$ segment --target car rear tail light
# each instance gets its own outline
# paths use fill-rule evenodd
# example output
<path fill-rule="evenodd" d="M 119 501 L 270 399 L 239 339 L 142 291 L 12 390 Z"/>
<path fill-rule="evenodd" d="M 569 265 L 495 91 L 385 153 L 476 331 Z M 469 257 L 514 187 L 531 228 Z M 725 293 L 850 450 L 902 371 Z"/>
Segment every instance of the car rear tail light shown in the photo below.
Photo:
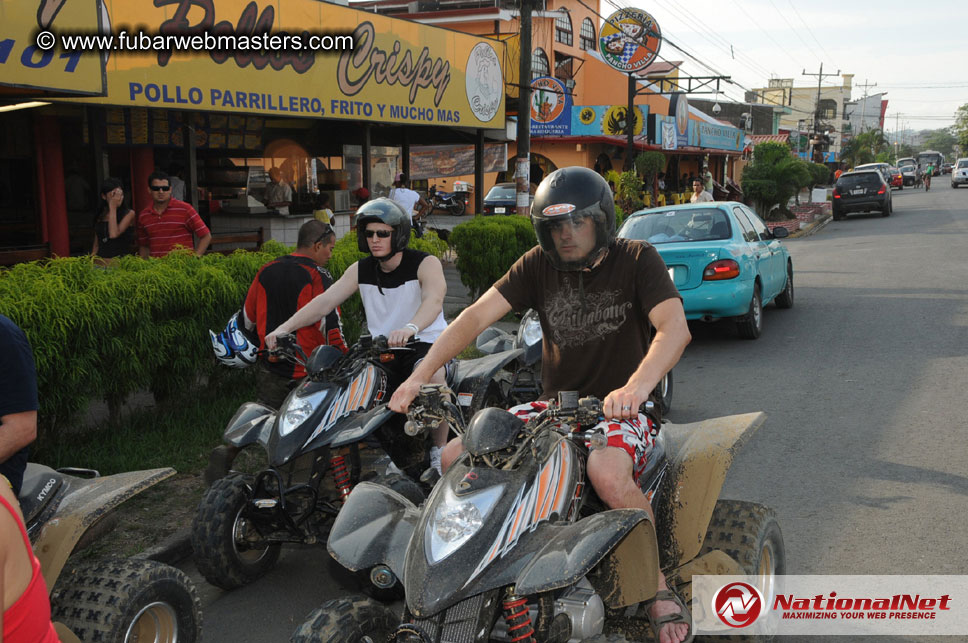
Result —
<path fill-rule="evenodd" d="M 885 194 L 886 190 L 886 186 L 882 186 L 877 193 L 878 195 Z"/>
<path fill-rule="evenodd" d="M 834 198 L 838 199 L 842 197 L 841 196 L 839 192 L 835 187 L 832 193 L 833 197 Z"/>
<path fill-rule="evenodd" d="M 705 269 L 703 273 L 703 280 L 724 280 L 738 277 L 740 273 L 740 266 L 736 261 L 727 259 L 728 260 L 720 260 L 710 263 Z"/>

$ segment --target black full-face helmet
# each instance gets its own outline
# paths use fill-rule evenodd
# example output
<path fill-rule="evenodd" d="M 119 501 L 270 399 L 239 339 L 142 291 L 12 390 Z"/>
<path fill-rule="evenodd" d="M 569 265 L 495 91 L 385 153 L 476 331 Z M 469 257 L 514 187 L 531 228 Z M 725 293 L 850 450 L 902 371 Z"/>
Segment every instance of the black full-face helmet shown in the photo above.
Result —
<path fill-rule="evenodd" d="M 580 270 L 590 266 L 602 251 L 611 245 L 615 237 L 615 219 L 613 194 L 606 181 L 602 176 L 590 169 L 576 166 L 559 169 L 545 177 L 537 189 L 531 209 L 531 217 L 538 241 L 544 253 L 556 269 L 569 271 Z M 583 258 L 576 261 L 563 261 L 557 251 L 551 233 L 552 228 L 567 220 L 576 220 L 587 216 L 595 224 L 596 246 Z"/>
<path fill-rule="evenodd" d="M 409 244 L 411 228 L 410 218 L 400 205 L 389 198 L 382 197 L 365 202 L 357 211 L 356 223 L 359 251 L 366 253 L 370 253 L 365 234 L 367 224 L 376 222 L 389 225 L 393 228 L 391 238 L 391 246 L 389 254 L 384 257 L 376 257 L 381 261 L 388 260 L 397 253 L 403 251 Z"/>

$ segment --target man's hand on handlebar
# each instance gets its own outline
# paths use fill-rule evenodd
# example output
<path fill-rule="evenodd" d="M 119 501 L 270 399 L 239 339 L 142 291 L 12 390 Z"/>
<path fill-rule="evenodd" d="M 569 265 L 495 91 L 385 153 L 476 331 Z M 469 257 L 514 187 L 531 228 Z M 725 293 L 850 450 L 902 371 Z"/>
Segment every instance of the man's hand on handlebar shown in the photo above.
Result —
<path fill-rule="evenodd" d="M 288 333 L 281 333 L 278 329 L 270 333 L 265 336 L 265 344 L 267 350 L 274 350 L 277 346 L 279 336 L 287 334 Z"/>
<path fill-rule="evenodd" d="M 410 405 L 420 392 L 421 386 L 428 383 L 427 381 L 422 381 L 411 375 L 404 383 L 399 386 L 392 396 L 388 405 L 390 410 L 399 413 L 406 413 L 410 410 Z"/>
<path fill-rule="evenodd" d="M 387 344 L 391 347 L 400 347 L 405 346 L 410 339 L 415 336 L 416 333 L 410 328 L 397 329 L 390 332 L 387 337 Z"/>
<path fill-rule="evenodd" d="M 629 382 L 624 386 L 609 393 L 606 397 L 602 405 L 603 416 L 607 419 L 618 419 L 622 420 L 638 418 L 639 407 L 648 400 L 651 389 L 642 392 L 633 383 Z"/>

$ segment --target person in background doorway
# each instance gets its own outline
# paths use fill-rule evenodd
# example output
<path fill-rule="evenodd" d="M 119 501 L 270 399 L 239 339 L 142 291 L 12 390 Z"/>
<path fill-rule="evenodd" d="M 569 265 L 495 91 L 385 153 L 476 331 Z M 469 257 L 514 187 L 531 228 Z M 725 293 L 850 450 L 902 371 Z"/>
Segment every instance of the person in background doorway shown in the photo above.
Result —
<path fill-rule="evenodd" d="M 430 209 L 430 204 L 417 192 L 411 189 L 407 174 L 400 173 L 395 176 L 394 186 L 390 191 L 389 198 L 401 206 L 406 213 L 410 216 L 411 225 L 413 225 L 414 219 L 418 219 L 425 215 Z"/>
<path fill-rule="evenodd" d="M 100 191 L 100 203 L 94 222 L 95 235 L 91 254 L 105 258 L 112 258 L 131 253 L 133 248 L 133 226 L 136 216 L 134 210 L 124 205 L 124 192 L 121 182 L 115 178 L 108 178 L 102 184 Z"/>
<path fill-rule="evenodd" d="M 326 192 L 320 192 L 317 197 L 314 212 L 314 218 L 322 223 L 332 225 L 333 223 L 334 214 L 330 207 L 330 195 Z"/>
<path fill-rule="evenodd" d="M 186 184 L 184 180 L 184 170 L 178 165 L 173 165 L 170 169 L 171 190 L 172 198 L 181 201 L 186 201 Z"/>
<path fill-rule="evenodd" d="M 188 248 L 194 248 L 196 256 L 202 256 L 211 242 L 211 232 L 191 205 L 171 198 L 171 185 L 169 176 L 163 172 L 155 171 L 149 176 L 148 181 L 153 203 L 138 214 L 139 253 L 144 258 L 165 256 L 179 245 Z M 194 242 L 193 234 L 199 237 L 197 247 Z"/>
<path fill-rule="evenodd" d="M 270 183 L 265 192 L 266 206 L 275 209 L 281 214 L 289 214 L 289 206 L 292 201 L 292 188 L 283 180 L 281 169 L 273 167 L 269 171 Z"/>
<path fill-rule="evenodd" d="M 705 192 L 706 190 L 711 196 L 713 192 L 713 176 L 708 166 L 704 166 L 703 173 L 703 181 Z"/>
<path fill-rule="evenodd" d="M 712 202 L 714 199 L 711 192 L 705 190 L 702 181 L 697 178 L 693 182 L 693 194 L 689 201 L 693 203 Z"/>

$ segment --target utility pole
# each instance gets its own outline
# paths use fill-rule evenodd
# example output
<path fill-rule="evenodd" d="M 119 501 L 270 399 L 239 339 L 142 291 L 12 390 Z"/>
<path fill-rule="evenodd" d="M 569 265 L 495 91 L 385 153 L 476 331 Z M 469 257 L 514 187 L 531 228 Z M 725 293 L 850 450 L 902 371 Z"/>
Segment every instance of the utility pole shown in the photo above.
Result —
<path fill-rule="evenodd" d="M 814 118 L 814 134 L 813 139 L 817 140 L 819 136 L 820 103 L 821 97 L 821 85 L 822 81 L 825 76 L 840 76 L 840 69 L 835 73 L 831 74 L 823 74 L 823 63 L 821 62 L 819 73 L 807 73 L 804 68 L 802 75 L 807 76 L 818 76 L 818 88 L 817 95 Z M 819 143 L 814 142 L 811 152 L 811 160 L 815 159 L 816 150 Z"/>
<path fill-rule="evenodd" d="M 519 90 L 517 134 L 517 153 L 515 174 L 517 215 L 528 215 L 530 207 L 530 126 L 531 96 L 532 19 L 532 0 L 521 0 L 520 13 L 520 35 Z"/>

